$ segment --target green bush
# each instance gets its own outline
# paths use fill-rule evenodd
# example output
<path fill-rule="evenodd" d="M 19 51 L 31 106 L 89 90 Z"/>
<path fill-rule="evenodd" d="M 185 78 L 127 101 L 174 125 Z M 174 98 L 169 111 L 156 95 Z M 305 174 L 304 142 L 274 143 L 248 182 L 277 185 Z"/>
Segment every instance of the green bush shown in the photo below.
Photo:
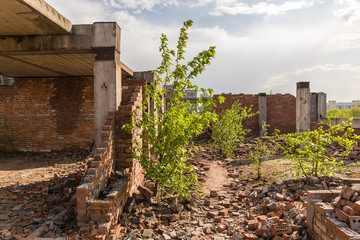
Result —
<path fill-rule="evenodd" d="M 221 115 L 219 120 L 213 124 L 211 137 L 213 141 L 215 147 L 223 153 L 226 157 L 230 157 L 234 156 L 234 151 L 236 148 L 236 144 L 243 141 L 244 136 L 251 130 L 243 128 L 243 121 L 248 118 L 256 114 L 251 112 L 251 108 L 242 107 L 238 102 L 234 102 L 231 109 L 226 109 Z"/>
<path fill-rule="evenodd" d="M 321 127 L 312 131 L 307 131 L 299 133 L 294 133 L 282 135 L 280 136 L 283 140 L 285 144 L 280 148 L 284 152 L 286 158 L 293 161 L 289 164 L 285 164 L 291 166 L 290 171 L 298 177 L 305 176 L 334 175 L 338 172 L 344 171 L 344 162 L 335 158 L 331 151 L 330 145 L 337 144 L 343 148 L 342 157 L 347 156 L 354 145 L 356 139 L 360 139 L 358 135 L 354 134 L 354 131 L 351 127 L 351 123 L 348 121 L 343 123 L 343 125 L 338 125 L 332 126 L 328 123 L 327 127 Z"/>

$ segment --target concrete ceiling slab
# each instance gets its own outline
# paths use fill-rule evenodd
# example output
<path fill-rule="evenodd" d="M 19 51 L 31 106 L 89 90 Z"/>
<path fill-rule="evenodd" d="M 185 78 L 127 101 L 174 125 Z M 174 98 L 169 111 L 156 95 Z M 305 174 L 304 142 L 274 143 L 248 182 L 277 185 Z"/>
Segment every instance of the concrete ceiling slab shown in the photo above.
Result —
<path fill-rule="evenodd" d="M 33 35 L 56 34 L 68 34 L 71 30 L 72 25 L 71 22 L 60 14 L 53 8 L 43 0 L 2 0 L 0 10 L 0 35 Z"/>
<path fill-rule="evenodd" d="M 66 54 L 34 54 L 24 55 L 20 54 L 12 55 L 0 56 L 0 75 L 5 75 L 11 77 L 45 77 L 68 76 L 93 76 L 93 68 L 95 61 L 95 54 L 85 54 L 70 53 Z"/>

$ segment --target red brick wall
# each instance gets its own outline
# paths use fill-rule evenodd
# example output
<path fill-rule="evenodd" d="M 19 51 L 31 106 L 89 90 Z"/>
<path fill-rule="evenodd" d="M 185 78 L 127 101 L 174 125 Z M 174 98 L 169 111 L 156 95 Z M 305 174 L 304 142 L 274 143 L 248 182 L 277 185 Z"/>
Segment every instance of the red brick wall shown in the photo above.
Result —
<path fill-rule="evenodd" d="M 296 98 L 289 94 L 278 94 L 274 95 L 267 95 L 267 122 L 270 126 L 269 130 L 269 134 L 273 133 L 275 129 L 279 129 L 281 133 L 287 133 L 296 132 Z M 225 102 L 223 104 L 219 104 L 216 109 L 216 113 L 220 114 L 226 109 L 230 109 L 233 103 L 237 100 L 244 107 L 252 107 L 253 112 L 258 112 L 258 102 L 259 96 L 251 94 L 220 94 L 225 98 Z M 256 115 L 244 121 L 244 127 L 249 129 L 252 131 L 247 135 L 250 136 L 257 137 L 259 134 L 259 118 L 257 113 Z M 219 95 L 214 95 L 215 100 Z"/>
<path fill-rule="evenodd" d="M 141 86 L 142 88 L 142 92 L 144 92 L 144 87 L 146 84 L 146 80 L 139 80 L 127 79 L 123 79 L 122 82 L 122 105 L 127 105 L 130 103 L 132 95 L 134 91 L 137 86 Z"/>
<path fill-rule="evenodd" d="M 97 149 L 93 160 L 89 163 L 89 167 L 84 180 L 84 183 L 78 187 L 76 192 L 77 210 L 77 225 L 83 227 L 89 226 L 91 222 L 97 230 L 96 235 L 96 239 L 105 239 L 109 234 L 110 229 L 117 225 L 121 213 L 128 196 L 131 196 L 144 179 L 144 175 L 141 167 L 138 161 L 134 159 L 129 148 L 133 145 L 138 136 L 135 132 L 130 133 L 122 129 L 123 125 L 131 121 L 131 112 L 137 109 L 135 108 L 142 103 L 142 90 L 141 86 L 137 86 L 133 90 L 131 94 L 129 92 L 130 100 L 125 106 L 121 105 L 117 111 L 110 111 L 104 125 L 101 133 L 102 139 L 100 145 Z M 104 187 L 108 185 L 111 178 L 114 182 L 109 194 L 102 196 L 105 199 L 99 199 L 99 194 Z M 121 172 L 128 177 L 116 178 L 115 171 Z M 138 109 L 140 115 L 142 111 Z"/>
<path fill-rule="evenodd" d="M 218 105 L 216 109 L 216 113 L 220 115 L 224 110 L 229 109 L 230 109 L 233 103 L 237 101 L 240 103 L 242 107 L 248 107 L 248 108 L 252 107 L 252 112 L 257 112 L 258 110 L 258 95 L 246 94 L 223 94 L 225 93 L 221 94 L 225 99 L 224 103 Z M 250 129 L 251 130 L 248 136 L 255 136 L 255 137 L 259 135 L 258 122 L 259 122 L 258 118 L 258 114 L 256 114 L 256 115 L 244 121 L 244 128 Z M 219 95 L 214 95 L 214 97 L 216 100 Z"/>
<path fill-rule="evenodd" d="M 272 134 L 276 128 L 282 133 L 292 133 L 296 132 L 296 97 L 289 94 L 277 94 L 275 95 L 267 95 L 267 121 L 270 126 L 269 130 L 269 134 Z"/>
<path fill-rule="evenodd" d="M 139 128 L 136 132 L 130 133 L 122 128 L 124 124 L 130 123 L 131 119 L 131 114 L 135 109 L 137 112 L 137 116 L 141 116 L 141 110 L 135 108 L 142 104 L 142 85 L 140 85 L 131 90 L 127 90 L 133 93 L 130 101 L 127 106 L 120 106 L 116 112 L 117 132 L 117 161 L 116 165 L 122 168 L 128 168 L 131 170 L 129 176 L 129 181 L 131 182 L 129 192 L 129 196 L 131 196 L 137 188 L 143 182 L 144 178 L 144 174 L 141 166 L 138 160 L 134 159 L 134 158 L 131 152 L 130 147 L 135 147 L 135 141 L 140 141 L 139 135 L 141 134 Z"/>
<path fill-rule="evenodd" d="M 12 136 L 13 147 L 7 142 L 0 138 L 0 150 L 43 151 L 70 149 L 87 147 L 93 142 L 94 136 L 94 100 L 93 77 L 65 77 L 61 78 L 17 78 L 12 86 L 0 86 L 0 122 L 6 117 L 8 125 L 8 131 Z"/>

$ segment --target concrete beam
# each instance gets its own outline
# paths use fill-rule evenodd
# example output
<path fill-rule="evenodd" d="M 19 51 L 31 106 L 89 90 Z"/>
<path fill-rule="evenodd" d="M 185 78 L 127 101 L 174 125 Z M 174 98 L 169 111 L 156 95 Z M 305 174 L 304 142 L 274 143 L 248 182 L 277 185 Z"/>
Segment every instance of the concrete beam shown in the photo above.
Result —
<path fill-rule="evenodd" d="M 122 72 L 122 76 L 127 77 L 132 77 L 134 76 L 134 72 L 126 65 L 122 62 L 120 61 Z"/>
<path fill-rule="evenodd" d="M 70 31 L 72 26 L 71 22 L 60 14 L 52 7 L 43 0 L 7 0 L 1 1 L 0 16 L 0 35 L 31 35 L 54 34 L 68 34 Z"/>
<path fill-rule="evenodd" d="M 306 131 L 310 129 L 310 99 L 310 93 L 309 82 L 299 82 L 297 83 L 296 102 L 296 126 L 297 132 L 301 132 Z"/>
<path fill-rule="evenodd" d="M 92 41 L 94 29 L 94 25 L 74 25 L 71 30 L 70 34 L 62 35 L 39 35 L 29 36 L 25 35 L 19 36 L 0 36 L 0 55 L 23 54 L 34 54 L 35 51 L 37 54 L 62 53 L 71 51 L 84 52 L 93 52 L 93 47 Z"/>

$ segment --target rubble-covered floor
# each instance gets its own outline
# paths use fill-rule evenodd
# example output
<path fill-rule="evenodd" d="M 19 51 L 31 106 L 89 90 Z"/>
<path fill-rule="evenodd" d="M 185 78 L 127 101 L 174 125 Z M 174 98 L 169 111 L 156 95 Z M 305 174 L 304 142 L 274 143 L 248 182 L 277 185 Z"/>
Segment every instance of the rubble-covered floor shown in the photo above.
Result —
<path fill-rule="evenodd" d="M 246 157 L 251 145 L 244 144 L 241 149 L 243 157 L 239 156 L 235 159 L 225 159 L 219 154 L 206 148 L 201 143 L 199 149 L 189 161 L 194 167 L 199 178 L 200 185 L 198 197 L 188 204 L 181 203 L 168 196 L 160 203 L 139 193 L 130 201 L 121 217 L 121 225 L 116 226 L 117 230 L 121 231 L 121 239 L 255 239 L 273 239 L 277 240 L 288 239 L 308 239 L 306 228 L 306 190 L 337 189 L 342 189 L 342 183 L 339 179 L 331 178 L 311 178 L 299 180 L 289 180 L 283 181 L 270 174 L 278 167 L 269 162 L 263 163 L 264 178 L 259 181 L 253 180 L 255 175 L 250 162 Z M 4 159 L 0 158 L 0 239 L 89 239 L 96 234 L 95 229 L 90 229 L 86 232 L 79 232 L 76 226 L 74 192 L 76 187 L 81 181 L 86 168 L 88 151 L 74 153 L 49 153 Z M 151 189 L 151 184 L 146 185 Z"/>
<path fill-rule="evenodd" d="M 254 180 L 255 174 L 249 161 L 245 159 L 224 159 L 218 154 L 200 146 L 200 150 L 195 153 L 193 158 L 188 160 L 194 165 L 200 181 L 204 185 L 198 189 L 205 194 L 201 194 L 189 204 L 180 203 L 173 197 L 167 196 L 164 201 L 159 203 L 152 198 L 147 198 L 141 194 L 137 195 L 133 200 L 132 204 L 126 206 L 125 211 L 122 216 L 120 230 L 122 234 L 121 239 L 210 239 L 255 240 L 259 239 L 288 240 L 305 240 L 309 238 L 306 228 L 306 208 L 307 190 L 342 189 L 343 183 L 340 178 L 320 177 L 321 178 L 312 177 L 297 180 L 293 179 L 284 181 L 271 175 L 276 167 L 270 163 L 263 163 L 264 178 L 258 182 Z M 221 169 L 214 174 L 210 169 L 215 167 Z M 148 183 L 149 191 L 152 185 Z"/>
<path fill-rule="evenodd" d="M 10 157 L 0 159 L 0 239 L 35 239 L 39 237 L 55 238 L 60 237 L 76 238 L 76 216 L 74 211 L 75 201 L 74 197 L 75 189 L 82 179 L 88 159 L 89 151 L 79 151 L 77 152 L 66 152 L 35 154 L 16 154 Z"/>

